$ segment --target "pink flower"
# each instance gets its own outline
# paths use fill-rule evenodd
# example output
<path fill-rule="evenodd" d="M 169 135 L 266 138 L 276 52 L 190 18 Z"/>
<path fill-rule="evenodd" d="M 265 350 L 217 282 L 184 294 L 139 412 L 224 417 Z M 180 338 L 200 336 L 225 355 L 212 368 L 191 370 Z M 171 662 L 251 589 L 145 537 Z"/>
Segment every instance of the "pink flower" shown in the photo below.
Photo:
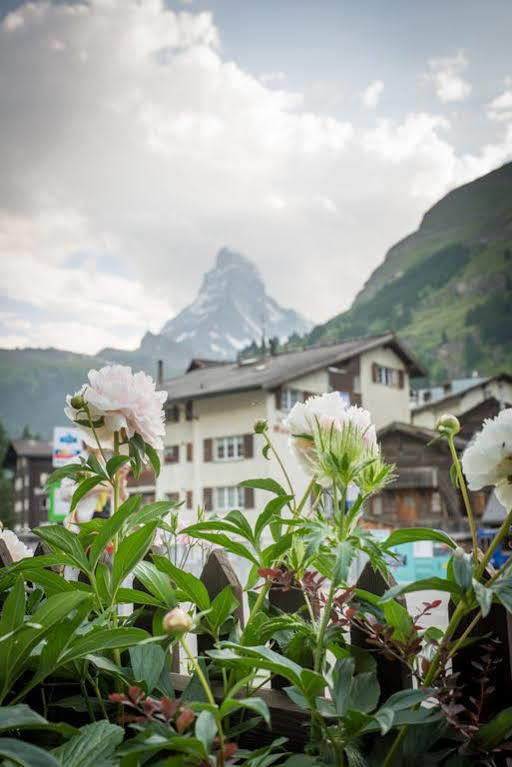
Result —
<path fill-rule="evenodd" d="M 167 397 L 167 392 L 157 391 L 154 380 L 143 372 L 133 374 L 130 367 L 118 365 L 104 366 L 99 371 L 91 370 L 88 375 L 89 383 L 84 385 L 79 393 L 86 402 L 93 421 L 102 420 L 102 424 L 94 428 L 103 447 L 113 448 L 113 433 L 124 429 L 129 438 L 139 433 L 143 440 L 156 449 L 163 449 L 162 437 L 165 433 L 165 417 L 163 405 Z M 72 397 L 68 395 L 65 413 L 72 422 L 87 420 L 84 411 L 78 410 L 71 404 Z M 85 443 L 95 446 L 95 439 L 91 429 L 83 424 L 79 424 Z"/>

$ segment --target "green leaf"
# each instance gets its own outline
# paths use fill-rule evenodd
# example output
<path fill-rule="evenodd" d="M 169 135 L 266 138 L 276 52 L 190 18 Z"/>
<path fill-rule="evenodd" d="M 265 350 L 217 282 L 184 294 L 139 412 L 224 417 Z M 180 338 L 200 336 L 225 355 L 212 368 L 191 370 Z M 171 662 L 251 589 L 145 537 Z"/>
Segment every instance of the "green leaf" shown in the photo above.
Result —
<path fill-rule="evenodd" d="M 210 599 L 205 586 L 199 579 L 190 573 L 183 571 L 176 567 L 167 559 L 161 556 L 154 555 L 153 560 L 158 569 L 168 574 L 180 589 L 186 594 L 188 599 L 202 611 L 210 610 Z"/>
<path fill-rule="evenodd" d="M 156 450 L 146 442 L 144 444 L 145 452 L 153 468 L 156 477 L 158 477 L 160 473 L 160 459 Z"/>
<path fill-rule="evenodd" d="M 284 506 L 293 500 L 293 496 L 280 494 L 278 497 L 273 499 L 267 503 L 264 509 L 257 519 L 255 524 L 254 533 L 254 538 L 258 543 L 263 531 L 274 519 L 280 512 Z"/>
<path fill-rule="evenodd" d="M 200 536 L 203 539 L 216 544 L 236 555 L 237 555 L 254 563 L 259 563 L 254 555 L 247 547 L 223 533 L 212 533 L 202 532 Z M 239 534 L 238 529 L 235 534 Z"/>
<path fill-rule="evenodd" d="M 107 479 L 104 468 L 103 468 L 95 454 L 91 452 L 88 457 L 86 463 L 91 469 L 95 474 L 102 476 Z"/>
<path fill-rule="evenodd" d="M 65 478 L 75 478 L 78 474 L 82 474 L 84 471 L 88 471 L 87 467 L 85 467 L 80 463 L 72 463 L 58 468 L 49 475 L 46 482 L 46 488 L 50 487 L 50 486 L 61 482 Z"/>
<path fill-rule="evenodd" d="M 165 663 L 165 652 L 161 646 L 153 643 L 153 644 L 135 646 L 130 648 L 129 652 L 134 681 L 144 683 L 148 694 L 151 694 L 157 683 Z"/>
<path fill-rule="evenodd" d="M 123 728 L 103 720 L 81 727 L 79 734 L 60 747 L 54 749 L 52 753 L 60 759 L 62 765 L 66 767 L 100 767 L 103 763 L 108 763 L 113 756 L 117 746 L 122 742 L 124 735 Z"/>
<path fill-rule="evenodd" d="M 131 588 L 119 587 L 116 593 L 116 601 L 119 603 L 133 603 L 158 607 L 166 607 L 166 605 L 162 604 L 161 600 L 143 591 Z"/>
<path fill-rule="evenodd" d="M 134 570 L 134 575 L 152 595 L 154 595 L 166 608 L 171 609 L 177 605 L 175 593 L 166 574 L 157 568 L 154 563 L 143 560 L 137 564 Z"/>
<path fill-rule="evenodd" d="M 241 707 L 247 709 L 251 710 L 259 714 L 270 728 L 270 712 L 265 701 L 260 698 L 254 697 L 249 698 L 235 699 L 225 699 L 220 709 L 220 714 L 223 718 L 233 711 Z"/>
<path fill-rule="evenodd" d="M 496 594 L 502 604 L 507 610 L 507 611 L 512 613 L 512 576 L 507 576 L 509 577 L 499 579 L 493 584 L 492 589 L 493 593 Z"/>
<path fill-rule="evenodd" d="M 114 595 L 116 590 L 125 577 L 129 574 L 148 551 L 152 543 L 157 522 L 153 522 L 137 530 L 133 533 L 123 539 L 114 558 L 111 582 Z"/>
<path fill-rule="evenodd" d="M 70 511 L 72 512 L 83 497 L 95 487 L 105 481 L 104 475 L 94 475 L 80 482 L 73 494 L 70 506 Z"/>
<path fill-rule="evenodd" d="M 11 760 L 15 764 L 24 767 L 63 767 L 62 763 L 49 753 L 44 750 L 29 743 L 13 738 L 0 738 L 0 757 Z"/>
<path fill-rule="evenodd" d="M 106 469 L 109 477 L 112 479 L 118 470 L 130 460 L 129 456 L 123 455 L 115 455 L 107 461 L 106 465 Z"/>
<path fill-rule="evenodd" d="M 374 714 L 374 718 L 380 727 L 381 735 L 385 735 L 389 731 L 393 725 L 395 715 L 393 710 L 386 707 L 382 707 Z"/>
<path fill-rule="evenodd" d="M 231 614 L 239 605 L 239 603 L 233 594 L 231 586 L 227 585 L 211 602 L 211 610 L 207 616 L 208 622 L 213 630 L 219 630 Z"/>
<path fill-rule="evenodd" d="M 91 568 L 93 569 L 106 546 L 114 537 L 121 528 L 123 524 L 131 515 L 135 513 L 139 506 L 141 501 L 141 496 L 137 495 L 130 497 L 120 506 L 115 514 L 104 522 L 98 534 L 95 536 L 90 548 L 89 557 Z"/>
<path fill-rule="evenodd" d="M 60 525 L 47 525 L 37 528 L 35 531 L 36 535 L 48 544 L 52 550 L 67 554 L 76 566 L 85 573 L 90 573 L 90 566 L 78 536 Z"/>
<path fill-rule="evenodd" d="M 454 553 L 452 557 L 453 573 L 456 582 L 464 592 L 471 586 L 474 571 L 473 560 L 471 554 L 466 553 L 459 547 Z"/>
<path fill-rule="evenodd" d="M 62 576 L 50 570 L 32 565 L 23 568 L 23 572 L 26 578 L 33 583 L 37 583 L 44 588 L 45 592 L 48 597 L 58 593 L 74 591 L 78 589 L 87 592 L 92 592 L 91 585 L 77 581 L 68 581 Z M 35 564 L 35 562 L 39 557 L 33 559 Z"/>
<path fill-rule="evenodd" d="M 406 543 L 426 540 L 430 540 L 444 543 L 452 549 L 457 548 L 457 543 L 446 534 L 440 531 L 434 530 L 427 528 L 410 528 L 406 529 L 396 530 L 390 534 L 388 538 L 382 543 L 382 548 L 386 549 Z"/>
<path fill-rule="evenodd" d="M 23 625 L 26 600 L 24 579 L 18 576 L 4 604 L 0 621 L 0 636 L 3 637 L 13 632 L 19 627 Z M 4 682 L 7 676 L 10 663 L 11 654 L 14 648 L 15 639 L 11 639 L 2 644 L 0 651 L 0 682 Z"/>
<path fill-rule="evenodd" d="M 398 584 L 392 587 L 380 598 L 379 602 L 384 603 L 394 598 L 400 594 L 410 593 L 418 591 L 427 590 L 446 591 L 460 598 L 462 594 L 460 587 L 452 581 L 434 576 L 429 578 L 423 579 L 406 584 Z"/>
<path fill-rule="evenodd" d="M 258 478 L 256 479 L 251 479 L 245 480 L 239 483 L 239 487 L 248 487 L 250 488 L 266 490 L 275 494 L 276 495 L 288 495 L 284 489 L 278 482 L 271 478 Z"/>
<path fill-rule="evenodd" d="M 489 613 L 491 608 L 493 596 L 493 592 L 491 588 L 487 588 L 475 579 L 473 578 L 472 583 L 476 598 L 480 607 L 483 617 L 486 617 Z"/>
<path fill-rule="evenodd" d="M 337 544 L 336 553 L 336 558 L 332 576 L 333 582 L 337 585 L 346 582 L 351 562 L 355 552 L 353 545 L 347 540 Z"/>
<path fill-rule="evenodd" d="M 353 677 L 348 700 L 347 708 L 356 711 L 364 713 L 369 713 L 377 706 L 380 694 L 380 686 L 375 672 L 363 672 Z"/>
<path fill-rule="evenodd" d="M 226 520 L 233 523 L 236 527 L 239 535 L 240 535 L 251 543 L 254 543 L 254 537 L 252 529 L 245 516 L 238 510 L 231 510 L 225 517 Z"/>
<path fill-rule="evenodd" d="M 17 704 L 15 705 L 0 707 L 0 731 L 25 728 L 42 724 L 47 724 L 47 720 L 34 711 L 27 704 Z"/>
<path fill-rule="evenodd" d="M 393 694 L 384 702 L 384 707 L 397 711 L 401 711 L 424 701 L 429 695 L 431 691 L 423 689 L 406 689 Z"/>
<path fill-rule="evenodd" d="M 149 638 L 148 633 L 142 629 L 127 627 L 122 627 L 116 629 L 106 628 L 93 630 L 84 635 L 79 635 L 76 639 L 68 648 L 61 657 L 62 662 L 66 663 L 83 657 L 90 653 L 97 653 L 101 651 L 114 649 L 127 648 L 136 644 Z"/>
<path fill-rule="evenodd" d="M 163 517 L 173 508 L 177 506 L 177 502 L 163 501 L 158 501 L 147 505 L 132 514 L 128 519 L 126 524 L 127 530 L 135 526 L 148 523 L 157 520 L 161 522 Z"/>
<path fill-rule="evenodd" d="M 266 567 L 271 566 L 278 562 L 284 553 L 289 551 L 293 543 L 294 535 L 291 533 L 285 535 L 277 542 L 268 546 L 261 554 L 261 558 L 262 564 Z"/>
<path fill-rule="evenodd" d="M 512 707 L 508 707 L 500 712 L 487 723 L 481 726 L 475 736 L 476 741 L 487 750 L 492 750 L 512 737 Z"/>
<path fill-rule="evenodd" d="M 213 740 L 217 733 L 217 723 L 213 714 L 207 710 L 202 710 L 195 723 L 195 737 L 202 742 L 207 752 L 209 752 L 211 748 Z"/>
<path fill-rule="evenodd" d="M 355 660 L 352 658 L 342 658 L 337 660 L 333 672 L 333 687 L 331 692 L 336 711 L 339 715 L 343 715 L 347 712 L 350 690 L 355 669 Z"/>

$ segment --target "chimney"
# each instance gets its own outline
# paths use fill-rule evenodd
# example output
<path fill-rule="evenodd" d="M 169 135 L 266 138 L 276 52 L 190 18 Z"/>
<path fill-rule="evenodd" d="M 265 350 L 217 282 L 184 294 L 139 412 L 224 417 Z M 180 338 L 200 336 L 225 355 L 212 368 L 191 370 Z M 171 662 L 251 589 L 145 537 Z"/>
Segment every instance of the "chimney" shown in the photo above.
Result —
<path fill-rule="evenodd" d="M 157 363 L 157 385 L 158 387 L 162 386 L 164 378 L 164 364 L 162 359 L 159 359 Z"/>

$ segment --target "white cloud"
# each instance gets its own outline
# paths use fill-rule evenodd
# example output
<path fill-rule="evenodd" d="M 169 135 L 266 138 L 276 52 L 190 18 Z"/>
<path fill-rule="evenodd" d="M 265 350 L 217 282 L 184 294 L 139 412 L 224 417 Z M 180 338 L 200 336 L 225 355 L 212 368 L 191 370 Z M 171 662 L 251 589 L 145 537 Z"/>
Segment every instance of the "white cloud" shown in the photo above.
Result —
<path fill-rule="evenodd" d="M 320 321 L 347 307 L 388 246 L 416 227 L 424 210 L 453 185 L 487 171 L 510 156 L 512 141 L 510 135 L 472 155 L 459 157 L 450 141 L 450 124 L 440 116 L 412 112 L 400 120 L 377 120 L 374 127 L 361 135 L 349 118 L 307 112 L 301 93 L 269 86 L 222 55 L 218 31 L 210 13 L 171 12 L 156 0 L 141 3 L 124 0 L 93 0 L 87 5 L 32 3 L 15 11 L 21 21 L 0 25 L 0 71 L 9 71 L 9 78 L 0 78 L 0 107 L 2 111 L 0 197 L 0 277 L 12 300 L 33 306 L 37 319 L 21 309 L 8 309 L 30 326 L 9 322 L 0 343 L 52 344 L 92 352 L 107 344 L 133 348 L 147 328 L 155 330 L 193 298 L 205 270 L 211 267 L 216 249 L 226 243 L 257 261 L 271 293 L 285 305 L 291 305 Z M 101 270 L 102 253 L 127 264 L 125 270 Z M 70 267 L 70 255 L 89 254 L 81 265 Z"/>
<path fill-rule="evenodd" d="M 279 83 L 283 83 L 287 80 L 287 76 L 285 72 L 281 71 L 273 71 L 261 74 L 259 80 L 264 84 Z"/>
<path fill-rule="evenodd" d="M 504 91 L 490 102 L 487 107 L 487 115 L 491 120 L 500 122 L 503 121 L 512 121 L 512 88 Z"/>
<path fill-rule="evenodd" d="M 456 56 L 451 57 L 431 59 L 428 63 L 430 71 L 426 78 L 433 82 L 435 87 L 437 97 L 442 103 L 455 102 L 461 102 L 468 98 L 471 92 L 472 88 L 471 84 L 461 76 L 468 66 L 468 61 L 464 54 L 459 51 Z"/>
<path fill-rule="evenodd" d="M 375 109 L 379 102 L 384 88 L 384 84 L 382 80 L 376 80 L 369 84 L 364 90 L 362 94 L 362 101 L 364 106 L 368 109 Z"/>

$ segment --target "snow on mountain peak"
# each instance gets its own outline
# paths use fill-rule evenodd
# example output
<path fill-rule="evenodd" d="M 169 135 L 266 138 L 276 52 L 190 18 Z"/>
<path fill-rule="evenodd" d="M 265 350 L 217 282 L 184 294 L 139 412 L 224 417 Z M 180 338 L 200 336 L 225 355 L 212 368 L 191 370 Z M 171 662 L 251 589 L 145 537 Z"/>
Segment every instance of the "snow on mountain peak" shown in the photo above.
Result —
<path fill-rule="evenodd" d="M 311 323 L 293 310 L 280 307 L 276 301 L 267 294 L 264 283 L 256 265 L 245 256 L 227 247 L 222 247 L 217 254 L 214 267 L 204 275 L 200 290 L 194 301 L 174 318 L 166 323 L 161 332 L 166 337 L 187 346 L 194 356 L 211 356 L 221 359 L 235 359 L 238 352 L 252 341 L 260 342 L 263 334 L 267 337 L 276 336 L 283 340 L 295 332 L 301 334 L 310 329 Z"/>

